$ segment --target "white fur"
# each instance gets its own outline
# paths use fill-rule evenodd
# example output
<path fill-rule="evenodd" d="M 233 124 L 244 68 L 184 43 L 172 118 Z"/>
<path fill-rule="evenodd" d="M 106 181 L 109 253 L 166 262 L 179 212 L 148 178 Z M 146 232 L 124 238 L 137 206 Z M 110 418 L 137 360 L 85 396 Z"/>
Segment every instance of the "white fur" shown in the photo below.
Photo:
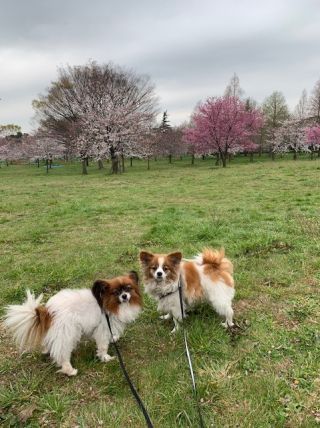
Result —
<path fill-rule="evenodd" d="M 225 321 L 221 324 L 225 327 L 233 327 L 233 316 L 232 301 L 235 293 L 235 289 L 225 284 L 221 279 L 215 282 L 207 275 L 203 273 L 203 258 L 201 253 L 192 260 L 199 274 L 201 283 L 204 293 L 204 299 L 208 301 L 218 314 L 224 317 Z M 158 312 L 165 314 L 162 319 L 168 319 L 172 317 L 175 324 L 172 333 L 177 331 L 179 327 L 179 323 L 182 319 L 178 287 L 178 280 L 174 282 L 168 282 L 164 281 L 160 282 L 155 280 L 148 280 L 145 284 L 145 291 L 158 302 Z M 183 303 L 184 305 L 184 314 L 191 307 L 184 295 Z M 183 265 L 184 267 L 184 262 L 181 262 L 180 271 L 182 278 L 185 282 Z M 163 295 L 174 292 L 166 297 L 162 297 Z"/>
<path fill-rule="evenodd" d="M 42 342 L 43 349 L 48 352 L 55 363 L 62 368 L 60 372 L 64 373 L 70 376 L 77 374 L 77 370 L 73 368 L 70 362 L 71 354 L 79 342 L 82 336 L 92 337 L 96 342 L 97 348 L 97 355 L 101 361 L 108 361 L 114 358 L 108 355 L 108 345 L 112 340 L 105 316 L 92 293 L 90 289 L 79 289 L 77 290 L 65 289 L 50 298 L 46 305 L 46 307 L 52 317 L 52 322 Z M 36 317 L 35 309 L 39 304 L 41 295 L 37 300 L 29 293 L 27 293 L 27 301 L 22 305 L 13 305 L 8 307 L 5 323 L 13 332 L 17 342 L 23 347 L 24 342 L 30 328 Z M 135 320 L 141 310 L 140 306 L 130 305 L 127 302 L 121 303 L 118 316 L 109 314 L 112 331 L 115 337 L 115 340 L 121 336 L 127 324 Z M 24 316 L 27 321 L 20 321 Z"/>
<path fill-rule="evenodd" d="M 21 351 L 25 348 L 27 341 L 28 337 L 28 333 L 32 327 L 34 323 L 35 319 L 35 310 L 40 303 L 43 297 L 42 293 L 37 299 L 28 289 L 26 292 L 27 298 L 25 302 L 21 305 L 13 305 L 7 306 L 6 311 L 6 316 L 4 320 L 4 323 L 7 328 L 12 331 L 13 337 Z"/>

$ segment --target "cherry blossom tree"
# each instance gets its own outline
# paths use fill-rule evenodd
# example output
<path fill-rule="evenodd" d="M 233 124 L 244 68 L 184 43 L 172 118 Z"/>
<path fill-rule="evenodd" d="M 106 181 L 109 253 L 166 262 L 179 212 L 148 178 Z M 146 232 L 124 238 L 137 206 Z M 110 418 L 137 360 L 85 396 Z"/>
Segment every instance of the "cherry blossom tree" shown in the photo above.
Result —
<path fill-rule="evenodd" d="M 112 162 L 112 172 L 118 172 L 119 158 L 133 152 L 141 135 L 149 129 L 155 118 L 157 101 L 154 92 L 154 88 L 147 76 L 139 76 L 130 71 L 125 70 L 110 64 L 106 65 L 99 65 L 93 61 L 84 66 L 61 68 L 58 81 L 53 83 L 46 95 L 42 95 L 34 103 L 38 118 L 43 129 L 61 134 L 60 140 L 69 138 L 70 130 L 72 135 L 70 139 L 76 148 L 78 155 L 82 160 L 82 164 L 91 156 L 98 160 L 101 167 L 102 158 L 110 158 Z"/>
<path fill-rule="evenodd" d="M 306 143 L 308 146 L 311 153 L 311 159 L 313 159 L 313 156 L 314 152 L 318 151 L 318 156 L 320 156 L 320 126 L 312 126 L 305 129 Z"/>
<path fill-rule="evenodd" d="M 291 119 L 284 122 L 281 127 L 276 130 L 274 136 L 270 142 L 272 149 L 274 153 L 278 153 L 293 152 L 293 159 L 296 160 L 298 152 L 308 152 L 309 150 L 308 145 L 306 141 L 305 134 L 305 128 L 301 125 L 301 121 Z"/>
<path fill-rule="evenodd" d="M 257 109 L 247 110 L 244 102 L 237 98 L 231 97 L 222 97 L 220 98 L 209 98 L 203 103 L 197 106 L 192 118 L 192 126 L 185 131 L 185 140 L 194 144 L 198 152 L 205 154 L 219 153 L 224 168 L 226 165 L 228 155 L 240 150 L 243 144 L 247 143 L 259 130 L 263 123 L 262 113 Z"/>

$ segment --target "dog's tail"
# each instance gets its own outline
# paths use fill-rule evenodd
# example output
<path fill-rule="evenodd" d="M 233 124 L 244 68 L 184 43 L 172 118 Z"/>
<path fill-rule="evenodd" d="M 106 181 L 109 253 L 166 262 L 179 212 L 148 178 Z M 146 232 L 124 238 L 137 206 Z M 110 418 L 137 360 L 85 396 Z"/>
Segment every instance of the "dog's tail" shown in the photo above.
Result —
<path fill-rule="evenodd" d="M 44 336 L 51 324 L 52 318 L 46 307 L 40 304 L 43 296 L 42 293 L 37 299 L 28 289 L 26 292 L 27 297 L 25 301 L 22 305 L 11 305 L 7 306 L 4 318 L 4 324 L 12 334 L 18 346 L 21 351 L 38 348 L 41 344 Z"/>
<path fill-rule="evenodd" d="M 222 248 L 219 250 L 208 248 L 204 248 L 201 254 L 197 255 L 197 262 L 202 265 L 209 265 L 212 269 L 219 270 L 227 271 L 231 276 L 233 273 L 233 266 L 230 260 L 225 257 L 225 250 Z"/>

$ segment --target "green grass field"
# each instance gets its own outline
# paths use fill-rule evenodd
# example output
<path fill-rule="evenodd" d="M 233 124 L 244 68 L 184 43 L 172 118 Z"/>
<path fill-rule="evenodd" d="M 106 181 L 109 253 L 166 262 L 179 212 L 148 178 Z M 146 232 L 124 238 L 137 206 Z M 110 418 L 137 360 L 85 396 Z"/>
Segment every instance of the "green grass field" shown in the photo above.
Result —
<path fill-rule="evenodd" d="M 179 249 L 188 258 L 206 246 L 223 247 L 234 263 L 237 295 L 234 304 L 235 318 L 241 329 L 233 333 L 224 331 L 217 315 L 206 305 L 196 308 L 186 322 L 203 412 L 208 427 L 314 427 L 320 423 L 320 310 L 320 161 L 280 159 L 275 162 L 256 158 L 254 164 L 243 158 L 233 160 L 227 169 L 214 167 L 212 160 L 197 160 L 194 167 L 187 158 L 168 165 L 166 160 L 151 162 L 151 171 L 146 171 L 146 162 L 138 161 L 122 175 L 110 176 L 107 168 L 99 172 L 95 165 L 89 166 L 89 176 L 81 176 L 80 164 L 64 165 L 47 173 L 43 167 L 13 165 L 0 168 L 0 316 L 5 304 L 22 302 L 26 287 L 37 293 L 44 292 L 46 299 L 62 288 L 89 287 L 96 278 L 114 276 L 139 267 L 138 254 L 140 249 L 163 252 Z M 82 343 L 73 356 L 74 366 L 80 370 L 74 379 L 58 374 L 47 358 L 36 353 L 19 355 L 9 337 L 1 326 L 0 336 L 0 425 L 14 427 L 144 427 L 144 422 L 116 361 L 104 364 L 96 360 L 94 343 Z M 181 333 L 170 337 L 171 322 L 159 320 L 154 303 L 146 298 L 144 312 L 119 341 L 127 367 L 144 401 L 157 428 L 197 427 L 197 420 Z"/>

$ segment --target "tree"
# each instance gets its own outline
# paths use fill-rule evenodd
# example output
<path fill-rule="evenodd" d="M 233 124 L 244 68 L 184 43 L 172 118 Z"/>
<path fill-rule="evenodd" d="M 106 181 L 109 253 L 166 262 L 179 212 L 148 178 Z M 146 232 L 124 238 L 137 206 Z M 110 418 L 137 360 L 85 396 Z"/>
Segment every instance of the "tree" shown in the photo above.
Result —
<path fill-rule="evenodd" d="M 257 108 L 247 112 L 245 103 L 237 98 L 231 97 L 222 97 L 220 98 L 208 98 L 203 104 L 199 104 L 194 113 L 192 119 L 192 126 L 185 131 L 185 139 L 193 144 L 197 147 L 197 151 L 206 154 L 218 153 L 221 159 L 223 167 L 226 167 L 226 163 L 228 155 L 240 150 L 243 144 L 247 143 L 259 130 L 263 123 L 262 114 Z"/>
<path fill-rule="evenodd" d="M 17 125 L 13 124 L 8 124 L 6 125 L 0 125 L 0 137 L 13 136 L 17 135 L 17 133 L 20 138 L 21 136 L 21 127 Z"/>
<path fill-rule="evenodd" d="M 311 153 L 311 160 L 313 157 L 313 153 L 317 151 L 318 151 L 318 156 L 320 156 L 320 126 L 318 125 L 319 126 L 314 126 L 308 127 L 305 129 L 306 143 L 308 146 Z"/>
<path fill-rule="evenodd" d="M 291 119 L 284 122 L 281 127 L 276 130 L 273 140 L 271 142 L 272 146 L 272 150 L 277 153 L 293 152 L 293 159 L 296 160 L 298 152 L 307 152 L 309 151 L 305 136 L 305 130 L 301 124 L 300 120 L 293 120 Z"/>
<path fill-rule="evenodd" d="M 277 143 L 274 143 L 276 130 L 281 126 L 283 122 L 289 118 L 289 110 L 284 97 L 282 93 L 275 90 L 269 97 L 267 97 L 263 103 L 262 108 L 264 114 L 265 120 L 265 133 L 267 140 L 270 144 L 271 147 Z M 271 148 L 272 157 L 274 158 L 274 152 Z"/>
<path fill-rule="evenodd" d="M 170 124 L 168 118 L 168 114 L 166 110 L 163 114 L 161 123 L 158 129 L 157 138 L 158 152 L 163 156 L 168 156 L 169 160 L 169 163 L 172 163 L 172 157 L 175 152 L 174 142 L 175 144 L 173 130 Z"/>
<path fill-rule="evenodd" d="M 298 103 L 296 107 L 295 106 L 294 116 L 296 119 L 301 120 L 301 121 L 306 119 L 308 115 L 308 102 L 307 91 L 304 89 L 302 93 Z"/>
<path fill-rule="evenodd" d="M 70 141 L 76 147 L 81 158 L 87 158 L 89 153 L 100 160 L 102 154 L 112 159 L 112 169 L 115 174 L 118 170 L 118 160 L 129 144 L 132 148 L 143 132 L 150 128 L 155 118 L 157 101 L 154 92 L 154 87 L 147 76 L 139 76 L 130 71 L 125 70 L 110 64 L 106 65 L 99 65 L 93 61 L 84 66 L 60 68 L 57 82 L 53 82 L 47 93 L 39 97 L 33 104 L 42 129 L 56 135 L 57 140 L 62 141 L 67 145 Z"/>
<path fill-rule="evenodd" d="M 318 125 L 320 122 L 320 78 L 316 83 L 312 91 L 309 101 L 309 116 L 313 118 Z"/>
<path fill-rule="evenodd" d="M 230 81 L 225 90 L 224 96 L 226 97 L 230 97 L 237 98 L 241 99 L 244 93 L 244 91 L 240 86 L 240 82 L 239 78 L 236 73 L 234 73 L 230 80 Z"/>

